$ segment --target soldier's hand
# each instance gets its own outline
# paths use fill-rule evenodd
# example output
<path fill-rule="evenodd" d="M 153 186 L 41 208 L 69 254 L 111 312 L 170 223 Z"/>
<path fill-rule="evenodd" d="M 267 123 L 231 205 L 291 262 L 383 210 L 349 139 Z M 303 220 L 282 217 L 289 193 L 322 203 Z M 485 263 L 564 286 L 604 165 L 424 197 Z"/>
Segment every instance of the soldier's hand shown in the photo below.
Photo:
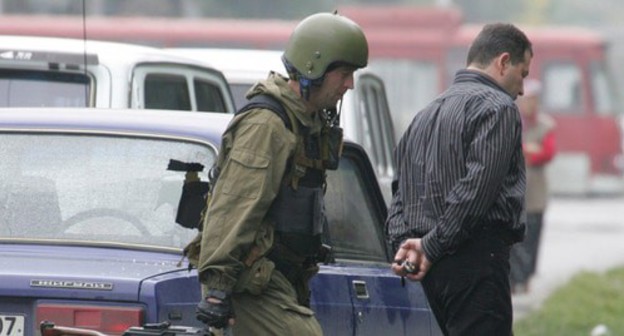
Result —
<path fill-rule="evenodd" d="M 231 300 L 227 293 L 223 291 L 211 289 L 208 292 L 205 299 L 198 303 L 196 310 L 196 318 L 200 321 L 211 327 L 219 329 L 225 328 L 229 325 L 234 323 L 234 313 L 232 307 Z"/>

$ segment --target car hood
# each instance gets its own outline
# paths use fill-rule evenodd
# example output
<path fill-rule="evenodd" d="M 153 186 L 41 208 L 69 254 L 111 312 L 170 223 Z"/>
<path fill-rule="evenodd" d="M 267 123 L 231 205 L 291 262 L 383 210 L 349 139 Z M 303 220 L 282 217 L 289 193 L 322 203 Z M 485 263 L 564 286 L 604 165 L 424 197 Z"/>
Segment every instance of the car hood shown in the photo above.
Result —
<path fill-rule="evenodd" d="M 177 266 L 182 256 L 171 253 L 141 251 L 118 248 L 25 244 L 12 244 L 0 243 L 0 268 L 3 280 L 0 286 L 0 296 L 26 296 L 42 298 L 51 297 L 70 297 L 78 299 L 97 299 L 131 301 L 137 301 L 142 282 L 153 277 L 172 272 L 187 272 L 186 265 Z"/>

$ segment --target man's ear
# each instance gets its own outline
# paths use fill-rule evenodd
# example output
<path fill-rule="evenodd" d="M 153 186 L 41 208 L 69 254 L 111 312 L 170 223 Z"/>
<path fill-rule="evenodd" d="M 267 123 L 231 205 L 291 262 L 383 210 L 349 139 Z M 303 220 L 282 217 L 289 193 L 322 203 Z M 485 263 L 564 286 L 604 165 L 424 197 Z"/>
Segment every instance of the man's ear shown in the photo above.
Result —
<path fill-rule="evenodd" d="M 500 75 L 503 75 L 507 68 L 511 66 L 511 57 L 509 53 L 505 52 L 501 54 L 496 58 L 496 65 Z"/>

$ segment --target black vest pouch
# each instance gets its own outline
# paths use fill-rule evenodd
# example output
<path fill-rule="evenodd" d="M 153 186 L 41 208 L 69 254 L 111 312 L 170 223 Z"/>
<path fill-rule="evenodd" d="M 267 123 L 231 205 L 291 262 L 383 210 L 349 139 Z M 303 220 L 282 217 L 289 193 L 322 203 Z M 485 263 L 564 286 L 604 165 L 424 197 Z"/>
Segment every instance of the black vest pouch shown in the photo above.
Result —
<path fill-rule="evenodd" d="M 195 229 L 201 227 L 201 213 L 206 205 L 206 198 L 209 188 L 209 184 L 206 182 L 195 181 L 193 182 L 188 182 L 184 184 L 182 194 L 178 206 L 178 210 L 176 216 L 176 223 L 177 223 L 186 228 Z"/>
<path fill-rule="evenodd" d="M 325 169 L 334 170 L 338 168 L 341 155 L 342 155 L 343 139 L 343 129 L 339 127 L 335 126 L 327 128 L 322 131 L 321 142 L 322 153 L 322 157 Z"/>
<path fill-rule="evenodd" d="M 323 203 L 323 192 L 322 188 L 318 187 L 311 188 L 300 185 L 296 190 L 289 185 L 283 185 L 272 205 L 269 211 L 269 217 L 275 222 L 275 229 L 283 238 L 282 243 L 288 246 L 295 252 L 300 255 L 314 255 L 318 252 L 319 244 L 319 238 L 322 233 L 325 220 L 325 213 Z M 297 242 L 290 243 L 286 237 L 297 237 Z"/>

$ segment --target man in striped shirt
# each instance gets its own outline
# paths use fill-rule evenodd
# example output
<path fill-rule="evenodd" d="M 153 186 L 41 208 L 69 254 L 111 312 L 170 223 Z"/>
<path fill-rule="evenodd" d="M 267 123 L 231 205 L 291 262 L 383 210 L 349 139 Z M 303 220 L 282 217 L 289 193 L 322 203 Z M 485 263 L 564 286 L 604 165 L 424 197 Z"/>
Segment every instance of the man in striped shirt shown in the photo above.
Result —
<path fill-rule="evenodd" d="M 388 238 L 397 252 L 392 267 L 394 273 L 421 282 L 439 325 L 445 335 L 512 335 L 512 309 L 509 279 L 509 253 L 511 244 L 522 240 L 524 233 L 525 166 L 522 151 L 522 131 L 521 118 L 513 100 L 523 93 L 523 80 L 528 74 L 533 54 L 531 44 L 523 32 L 511 24 L 487 24 L 472 43 L 468 53 L 466 69 L 458 71 L 452 86 L 416 115 L 396 148 L 395 157 L 398 167 L 396 186 L 386 224 Z"/>

